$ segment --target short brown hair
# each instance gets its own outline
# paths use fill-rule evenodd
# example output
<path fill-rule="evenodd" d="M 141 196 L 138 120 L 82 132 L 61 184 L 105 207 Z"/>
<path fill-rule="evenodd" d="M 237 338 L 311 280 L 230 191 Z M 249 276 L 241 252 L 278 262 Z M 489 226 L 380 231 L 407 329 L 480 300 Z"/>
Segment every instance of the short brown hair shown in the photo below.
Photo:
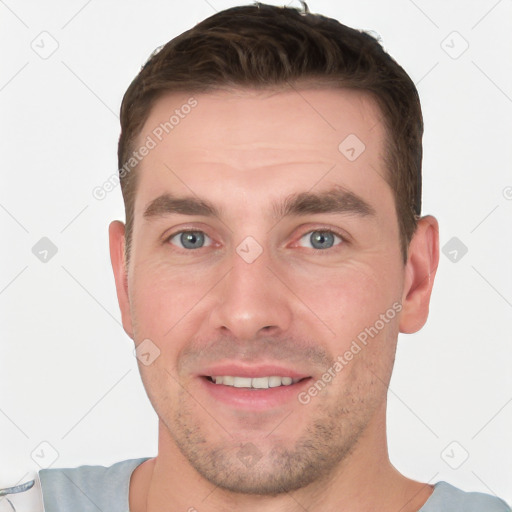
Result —
<path fill-rule="evenodd" d="M 418 92 L 410 77 L 382 47 L 378 40 L 369 34 L 346 26 L 334 19 L 311 13 L 303 2 L 304 10 L 257 3 L 253 5 L 230 8 L 215 14 L 170 41 L 152 54 L 125 93 L 120 111 L 121 131 L 118 149 L 118 160 L 126 217 L 126 258 L 129 259 L 133 222 L 133 214 L 137 172 L 124 172 L 134 146 L 152 107 L 159 98 L 170 92 L 200 93 L 229 88 L 274 88 L 313 80 L 320 85 L 358 90 L 370 94 L 380 107 L 386 133 L 385 164 L 387 171 L 386 180 L 394 192 L 403 261 L 407 261 L 408 245 L 414 233 L 421 210 L 421 173 L 423 122 Z"/>

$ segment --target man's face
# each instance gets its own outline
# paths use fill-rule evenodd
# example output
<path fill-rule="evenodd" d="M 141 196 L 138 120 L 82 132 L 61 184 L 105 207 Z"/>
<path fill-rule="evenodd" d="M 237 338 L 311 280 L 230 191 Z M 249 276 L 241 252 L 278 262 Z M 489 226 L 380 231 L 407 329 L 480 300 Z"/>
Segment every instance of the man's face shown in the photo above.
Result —
<path fill-rule="evenodd" d="M 384 178 L 384 132 L 377 107 L 362 93 L 344 90 L 291 90 L 277 93 L 240 91 L 194 95 L 196 106 L 182 109 L 190 96 L 174 94 L 157 101 L 139 138 L 140 146 L 151 138 L 156 144 L 139 164 L 132 245 L 123 318 L 124 328 L 138 345 L 145 339 L 149 354 L 161 353 L 150 365 L 139 362 L 143 383 L 160 419 L 160 445 L 175 446 L 198 472 L 214 484 L 238 492 L 270 494 L 299 488 L 330 473 L 355 450 L 365 449 L 362 441 L 383 436 L 386 390 L 393 363 L 405 277 L 393 193 Z M 181 116 L 168 134 L 157 128 L 179 109 Z M 166 196 L 203 202 L 215 208 L 215 216 L 203 206 L 162 199 Z M 217 376 L 224 376 L 223 384 L 211 382 Z"/>

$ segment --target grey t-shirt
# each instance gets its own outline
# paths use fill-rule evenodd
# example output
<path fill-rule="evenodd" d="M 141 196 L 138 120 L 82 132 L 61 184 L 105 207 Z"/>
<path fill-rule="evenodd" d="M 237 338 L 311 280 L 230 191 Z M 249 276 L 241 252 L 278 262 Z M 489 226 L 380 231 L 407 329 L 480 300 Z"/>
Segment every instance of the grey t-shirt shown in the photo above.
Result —
<path fill-rule="evenodd" d="M 109 467 L 97 466 L 83 466 L 71 469 L 50 469 L 40 470 L 39 473 L 45 512 L 95 512 L 99 510 L 111 512 L 129 512 L 129 487 L 131 475 L 135 468 L 149 458 L 141 458 L 119 462 Z M 418 512 L 512 512 L 511 508 L 502 500 L 488 494 L 473 492 L 465 492 L 443 481 L 436 483 L 433 492 L 427 501 Z"/>

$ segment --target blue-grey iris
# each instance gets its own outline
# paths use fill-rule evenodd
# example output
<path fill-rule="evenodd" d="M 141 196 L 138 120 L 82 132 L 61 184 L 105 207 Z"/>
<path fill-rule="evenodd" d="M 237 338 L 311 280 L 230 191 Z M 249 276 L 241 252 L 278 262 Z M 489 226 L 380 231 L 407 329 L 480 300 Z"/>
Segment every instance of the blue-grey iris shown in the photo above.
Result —
<path fill-rule="evenodd" d="M 180 241 L 184 248 L 191 249 L 196 249 L 201 248 L 204 243 L 204 238 L 205 240 L 204 234 L 198 231 L 193 232 L 185 232 L 180 235 Z"/>
<path fill-rule="evenodd" d="M 321 231 L 313 231 L 310 237 L 310 241 L 312 246 L 316 249 L 324 249 L 332 247 L 334 242 L 334 234 L 329 232 Z"/>

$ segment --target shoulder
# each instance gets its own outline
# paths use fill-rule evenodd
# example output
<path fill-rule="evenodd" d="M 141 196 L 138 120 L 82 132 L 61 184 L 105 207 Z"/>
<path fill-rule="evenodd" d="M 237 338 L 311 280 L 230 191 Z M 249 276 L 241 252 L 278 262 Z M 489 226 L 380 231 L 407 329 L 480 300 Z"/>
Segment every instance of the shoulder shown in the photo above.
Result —
<path fill-rule="evenodd" d="M 133 472 L 134 469 L 146 459 L 130 459 L 119 462 L 107 467 L 99 465 L 84 465 L 73 468 L 53 468 L 40 470 L 39 475 L 42 485 L 46 486 L 50 485 L 61 484 L 78 487 L 82 485 L 86 486 L 97 483 L 104 482 L 106 478 L 110 482 L 118 480 L 122 481 Z"/>
<path fill-rule="evenodd" d="M 441 481 L 435 484 L 433 493 L 419 512 L 512 512 L 510 507 L 501 499 L 486 493 L 474 492 L 466 492 L 444 481 Z"/>
<path fill-rule="evenodd" d="M 54 468 L 39 470 L 39 476 L 45 509 L 49 511 L 72 510 L 77 506 L 81 510 L 113 510 L 113 506 L 118 505 L 123 508 L 128 501 L 130 478 L 134 469 L 148 458 L 130 459 L 116 463 L 108 467 L 96 465 L 85 465 L 74 468 Z"/>

